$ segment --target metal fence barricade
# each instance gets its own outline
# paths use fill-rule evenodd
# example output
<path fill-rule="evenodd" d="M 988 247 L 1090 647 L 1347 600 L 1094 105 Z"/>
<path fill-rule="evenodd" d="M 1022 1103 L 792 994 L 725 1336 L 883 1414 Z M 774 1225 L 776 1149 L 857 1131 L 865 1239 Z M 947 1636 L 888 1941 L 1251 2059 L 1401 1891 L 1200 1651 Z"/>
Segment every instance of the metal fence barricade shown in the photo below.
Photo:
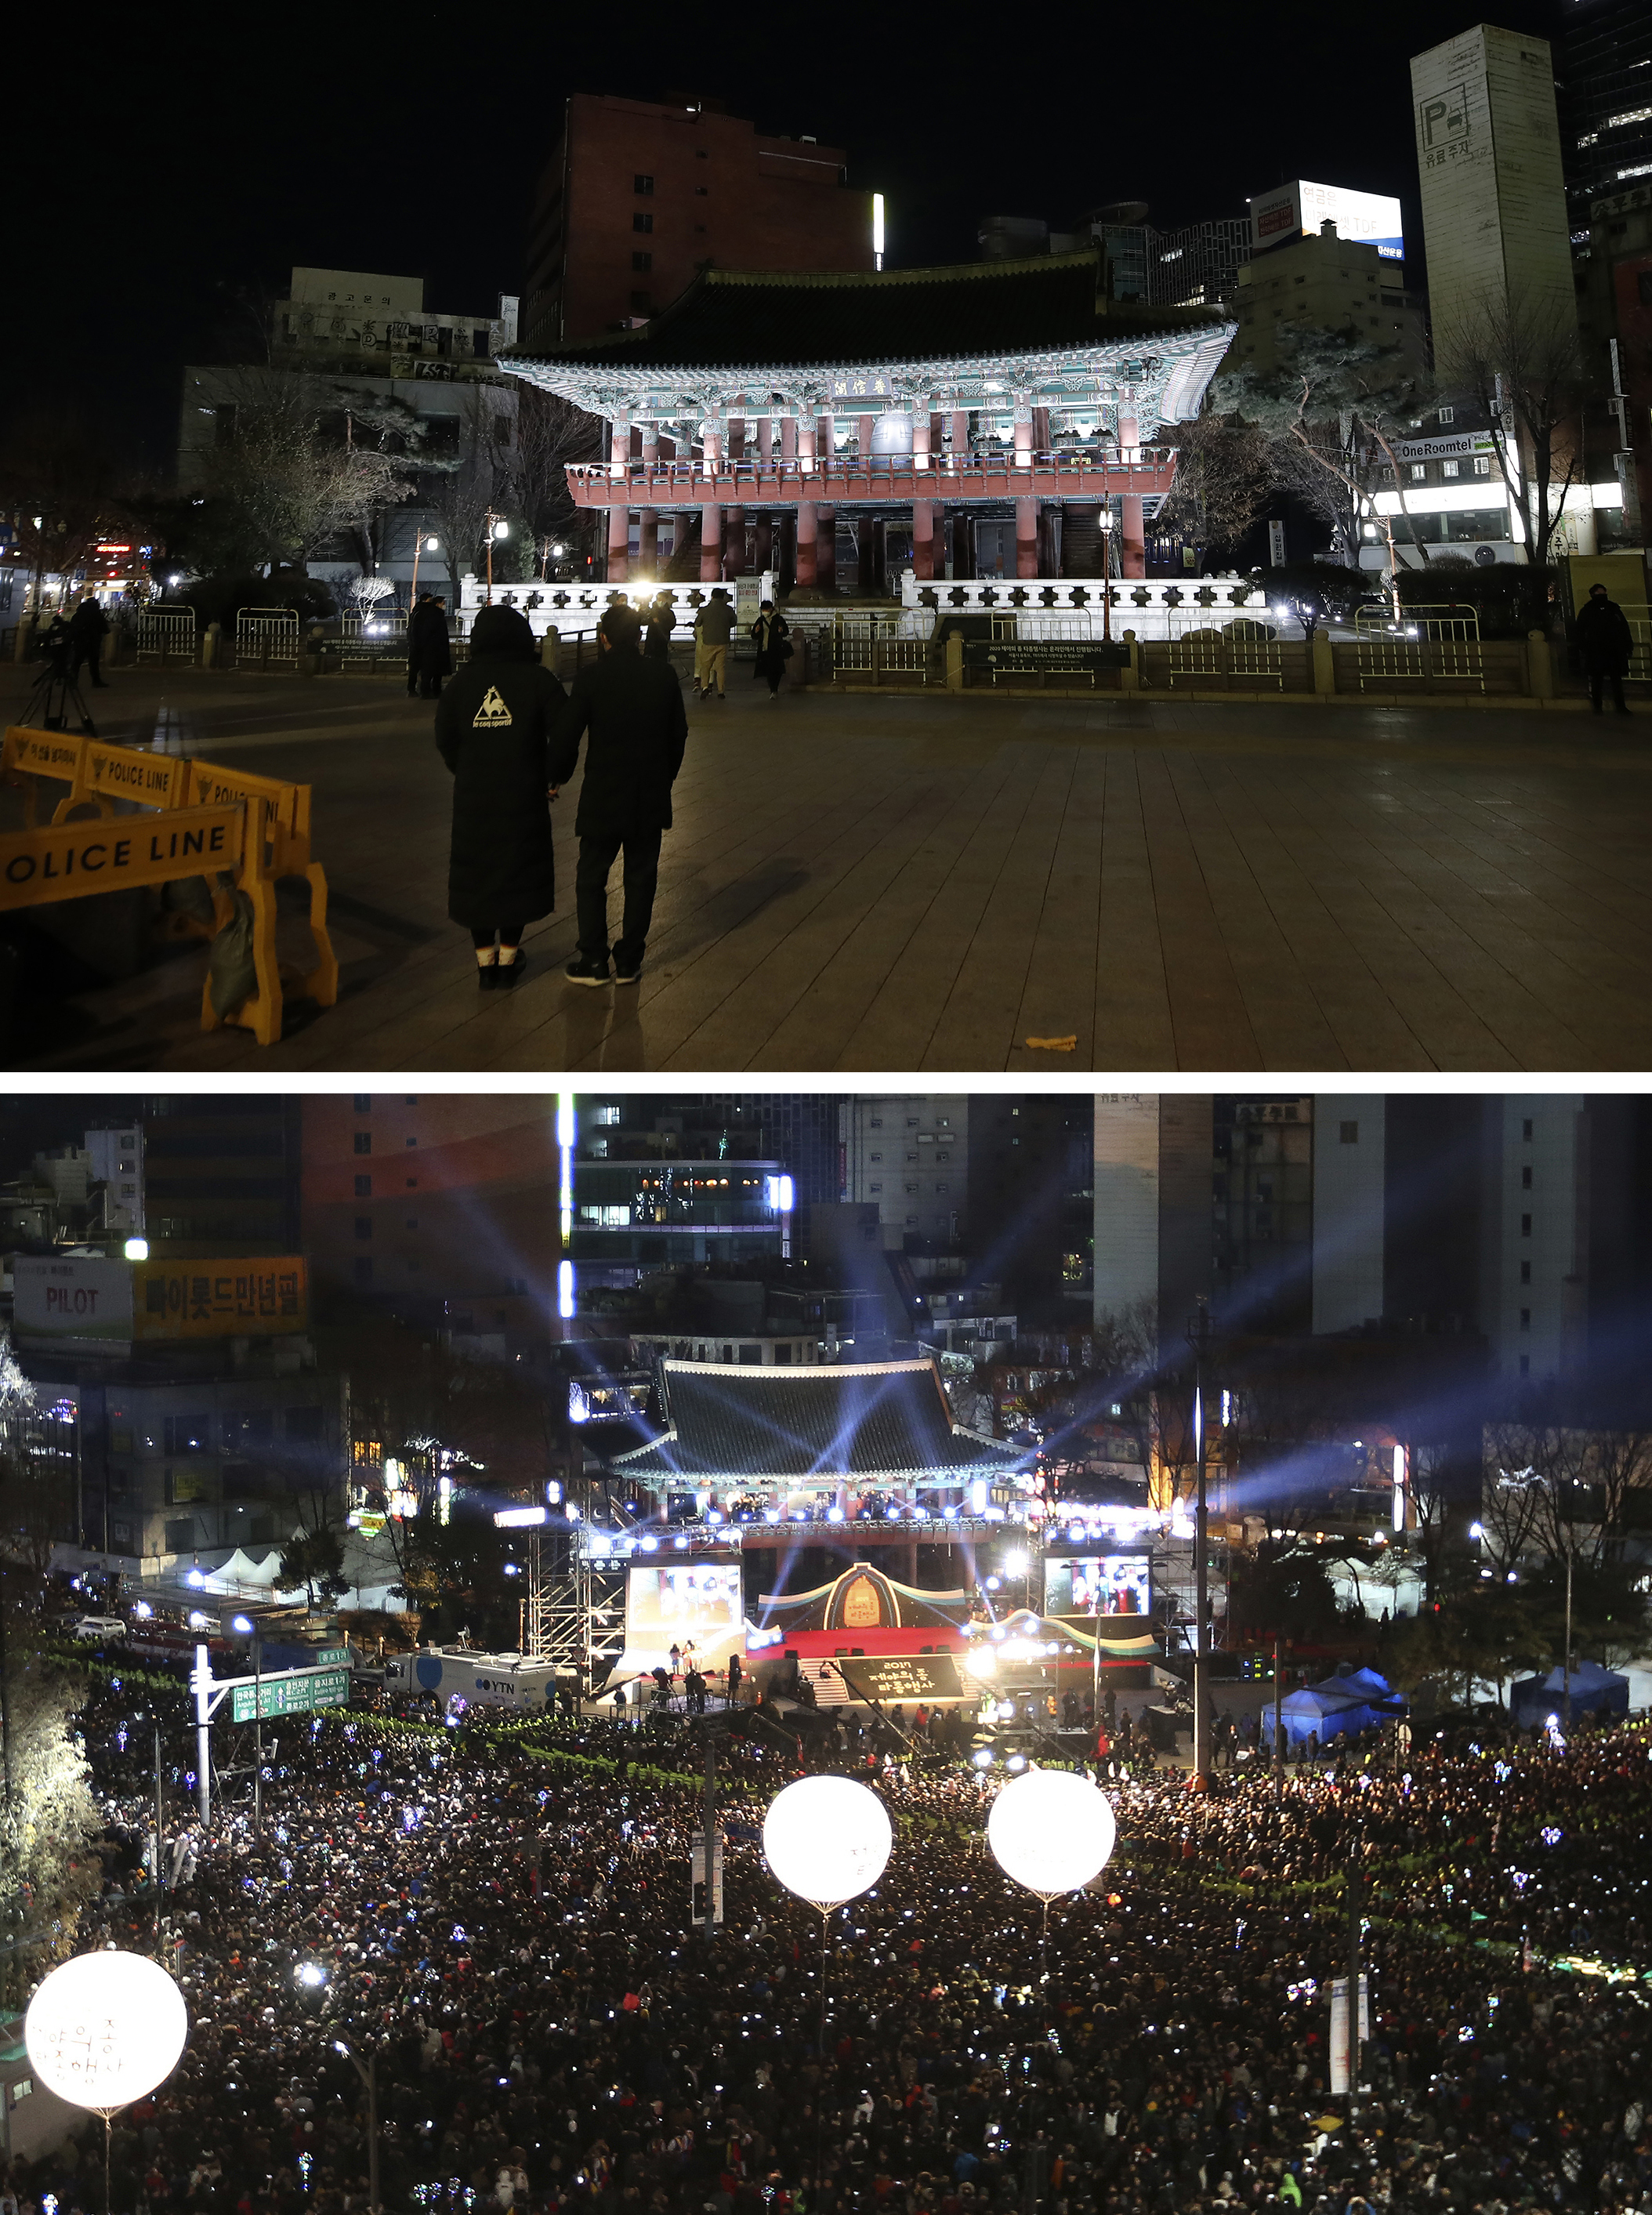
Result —
<path fill-rule="evenodd" d="M 1360 688 L 1398 683 L 1420 684 L 1425 690 L 1435 683 L 1468 684 L 1485 691 L 1485 672 L 1478 611 L 1457 606 L 1404 606 L 1398 619 L 1386 611 L 1366 608 L 1356 611 L 1355 628 Z"/>
<path fill-rule="evenodd" d="M 196 612 L 193 607 L 180 608 L 168 607 L 140 609 L 137 617 L 137 657 L 138 662 L 180 660 L 194 661 L 198 646 Z"/>
<path fill-rule="evenodd" d="M 236 623 L 236 659 L 238 666 L 255 666 L 263 670 L 273 666 L 297 666 L 299 641 L 299 625 L 297 612 L 288 609 L 273 610 L 243 608 L 238 611 Z"/>

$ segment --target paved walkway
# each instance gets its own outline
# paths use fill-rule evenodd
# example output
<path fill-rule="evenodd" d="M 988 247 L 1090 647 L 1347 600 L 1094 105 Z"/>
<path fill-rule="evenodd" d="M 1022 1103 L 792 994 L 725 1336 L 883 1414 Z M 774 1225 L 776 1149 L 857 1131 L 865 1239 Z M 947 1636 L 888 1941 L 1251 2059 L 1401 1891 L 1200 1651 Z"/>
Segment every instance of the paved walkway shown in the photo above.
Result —
<path fill-rule="evenodd" d="M 192 748 L 315 785 L 315 850 L 327 868 L 343 986 L 336 1009 L 291 1010 L 286 1038 L 264 1052 L 243 1032 L 199 1033 L 200 948 L 160 955 L 129 981 L 105 983 L 43 936 L 33 938 L 18 1061 L 35 1069 L 259 1071 L 1089 1071 L 1642 1070 L 1652 1065 L 1652 718 L 1621 724 L 1513 710 L 1377 709 L 794 694 L 772 706 L 743 669 L 726 705 L 695 708 L 643 985 L 622 994 L 568 986 L 575 795 L 556 805 L 560 910 L 529 931 L 529 968 L 511 996 L 478 996 L 468 947 L 444 911 L 449 781 L 431 742 L 431 709 L 378 682 L 119 672 L 95 701 L 104 736 Z M 1025 1040 L 1069 1034 L 1074 1053 L 1031 1050 Z M 0 690 L 9 720 L 24 688 L 7 670 Z"/>

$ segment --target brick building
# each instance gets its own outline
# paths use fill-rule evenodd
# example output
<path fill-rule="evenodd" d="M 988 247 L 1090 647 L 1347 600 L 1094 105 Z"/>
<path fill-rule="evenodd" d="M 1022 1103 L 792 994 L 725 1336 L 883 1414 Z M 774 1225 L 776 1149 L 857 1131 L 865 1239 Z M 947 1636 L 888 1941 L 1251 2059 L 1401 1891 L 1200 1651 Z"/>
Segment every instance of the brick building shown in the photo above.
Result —
<path fill-rule="evenodd" d="M 567 100 L 562 138 L 542 175 L 529 230 L 523 341 L 535 347 L 586 339 L 649 316 L 674 300 L 704 266 L 777 272 L 872 270 L 874 267 L 872 194 L 848 188 L 842 149 L 760 132 L 753 123 L 715 112 L 707 104 L 662 104 L 579 93 Z"/>

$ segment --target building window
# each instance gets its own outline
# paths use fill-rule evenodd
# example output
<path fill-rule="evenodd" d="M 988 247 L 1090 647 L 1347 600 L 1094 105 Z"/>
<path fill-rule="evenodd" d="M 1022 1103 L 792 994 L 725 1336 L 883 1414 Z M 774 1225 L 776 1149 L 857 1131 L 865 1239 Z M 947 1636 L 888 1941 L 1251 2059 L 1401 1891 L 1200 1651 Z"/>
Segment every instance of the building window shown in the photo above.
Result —
<path fill-rule="evenodd" d="M 209 1451 L 209 1418 L 203 1414 L 166 1415 L 163 1420 L 163 1450 L 168 1455 L 184 1456 Z"/>
<path fill-rule="evenodd" d="M 1529 1285 L 1532 1280 L 1532 1266 L 1529 1261 L 1523 1261 L 1520 1266 L 1520 1280 L 1522 1285 Z"/>
<path fill-rule="evenodd" d="M 1489 477 L 1491 470 L 1491 461 L 1489 456 L 1478 456 L 1473 459 L 1473 474 L 1478 476 Z"/>
<path fill-rule="evenodd" d="M 1345 1144 L 1355 1144 L 1358 1143 L 1359 1126 L 1357 1120 L 1341 1121 L 1339 1125 L 1339 1143 Z"/>
<path fill-rule="evenodd" d="M 1437 411 L 1437 420 L 1443 425 L 1449 424 L 1454 421 L 1454 408 L 1451 406 L 1442 406 Z"/>
<path fill-rule="evenodd" d="M 1453 480 L 1459 476 L 1459 463 L 1456 459 L 1449 458 L 1443 461 L 1441 464 L 1442 479 Z"/>
<path fill-rule="evenodd" d="M 652 295 L 645 291 L 636 290 L 630 293 L 630 304 L 633 314 L 646 316 L 652 313 Z"/>
<path fill-rule="evenodd" d="M 408 1231 L 416 1231 L 419 1227 L 418 1218 L 407 1218 L 405 1227 Z"/>
<path fill-rule="evenodd" d="M 1532 1216 L 1528 1213 L 1520 1217 L 1520 1235 L 1524 1237 L 1529 1237 L 1532 1234 Z"/>
<path fill-rule="evenodd" d="M 358 1095 L 353 1096 L 353 1108 L 356 1114 L 364 1114 L 370 1112 L 371 1096 L 367 1095 Z"/>
<path fill-rule="evenodd" d="M 365 1156 L 371 1153 L 371 1135 L 370 1132 L 358 1130 L 353 1136 L 353 1152 L 358 1156 Z"/>
<path fill-rule="evenodd" d="M 1523 1331 L 1529 1330 L 1531 1326 L 1531 1310 L 1527 1308 L 1522 1308 L 1520 1311 L 1520 1328 Z"/>
<path fill-rule="evenodd" d="M 320 1441 L 323 1434 L 322 1409 L 319 1405 L 291 1407 L 286 1410 L 285 1423 L 285 1436 L 291 1440 Z"/>
<path fill-rule="evenodd" d="M 633 227 L 634 232 L 642 233 L 652 233 L 652 217 L 651 212 L 639 212 L 633 214 Z"/>
<path fill-rule="evenodd" d="M 416 1147 L 419 1142 L 416 1136 L 408 1136 L 406 1140 L 406 1145 L 409 1148 Z"/>
<path fill-rule="evenodd" d="M 633 176 L 633 192 L 639 195 L 652 195 L 654 191 L 654 180 L 652 175 L 638 174 Z"/>
<path fill-rule="evenodd" d="M 1410 468 L 1410 476 L 1413 482 L 1426 482 L 1426 463 L 1412 463 Z"/>
<path fill-rule="evenodd" d="M 356 1175 L 354 1181 L 355 1196 L 358 1198 L 371 1197 L 372 1183 L 370 1174 Z"/>
<path fill-rule="evenodd" d="M 632 255 L 632 266 L 633 272 L 646 272 L 652 270 L 652 252 L 645 250 L 636 250 Z"/>
<path fill-rule="evenodd" d="M 1532 1167 L 1528 1165 L 1522 1168 L 1521 1174 L 1522 1189 L 1529 1190 L 1533 1188 L 1533 1174 Z"/>
<path fill-rule="evenodd" d="M 363 1241 L 371 1239 L 373 1227 L 370 1217 L 357 1217 L 354 1223 L 354 1234 L 357 1239 Z"/>
<path fill-rule="evenodd" d="M 1530 1142 L 1533 1138 L 1534 1132 L 1533 1119 L 1523 1119 L 1521 1136 L 1524 1141 Z"/>
<path fill-rule="evenodd" d="M 176 1554 L 191 1549 L 194 1542 L 195 1524 L 193 1517 L 167 1520 L 165 1526 L 165 1544 L 168 1551 Z"/>

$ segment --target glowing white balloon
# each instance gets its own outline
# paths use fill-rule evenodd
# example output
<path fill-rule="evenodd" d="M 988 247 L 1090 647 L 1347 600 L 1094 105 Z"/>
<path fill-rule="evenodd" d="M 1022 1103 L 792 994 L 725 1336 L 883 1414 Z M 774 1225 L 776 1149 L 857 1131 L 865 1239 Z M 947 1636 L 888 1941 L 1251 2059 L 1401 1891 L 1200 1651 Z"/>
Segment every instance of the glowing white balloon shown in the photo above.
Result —
<path fill-rule="evenodd" d="M 763 1825 L 763 1850 L 771 1869 L 784 1887 L 823 1911 L 866 1891 L 878 1881 L 887 1863 L 892 1844 L 892 1827 L 883 1803 L 869 1788 L 839 1776 L 806 1777 L 784 1789 L 769 1806 Z"/>
<path fill-rule="evenodd" d="M 1068 1771 L 1030 1770 L 1005 1786 L 992 1806 L 988 1825 L 988 1843 L 994 1857 L 1010 1878 L 1047 1902 L 1062 1893 L 1083 1888 L 1105 1867 L 1115 1848 L 1117 1831 L 1112 1808 L 1100 1789 L 1082 1776 Z"/>
<path fill-rule="evenodd" d="M 173 2073 L 188 2034 L 188 2013 L 181 1990 L 168 1971 L 144 1955 L 108 1949 L 85 1954 L 64 1962 L 45 1979 L 28 2004 L 24 2026 L 25 2046 L 34 2072 L 49 2089 L 70 2104 L 107 2114 L 143 2097 Z"/>

